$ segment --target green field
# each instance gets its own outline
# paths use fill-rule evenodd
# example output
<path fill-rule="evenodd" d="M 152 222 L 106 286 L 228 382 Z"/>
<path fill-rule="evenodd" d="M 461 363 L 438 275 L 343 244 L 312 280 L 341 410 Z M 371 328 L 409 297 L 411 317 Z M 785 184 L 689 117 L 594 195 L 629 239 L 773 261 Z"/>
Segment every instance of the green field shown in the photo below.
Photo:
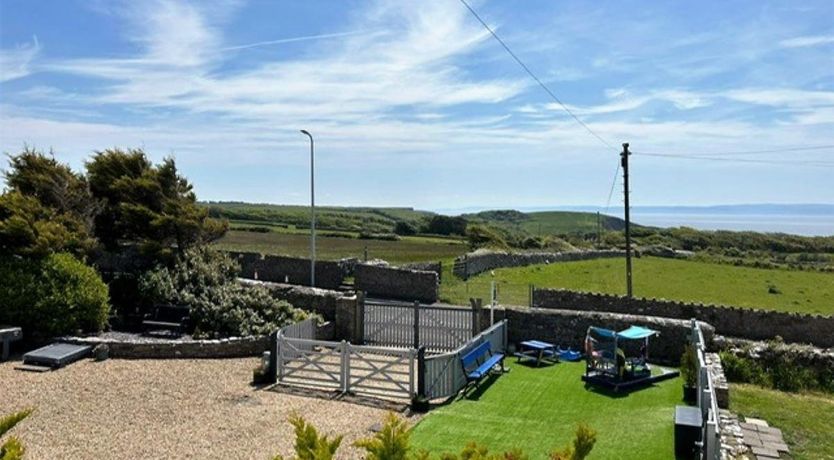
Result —
<path fill-rule="evenodd" d="M 681 402 L 681 379 L 669 380 L 644 389 L 616 397 L 585 389 L 580 377 L 584 371 L 584 363 L 562 363 L 547 367 L 535 368 L 508 362 L 510 372 L 483 382 L 470 396 L 434 410 L 414 428 L 412 440 L 415 447 L 437 453 L 460 450 L 468 441 L 475 441 L 488 447 L 491 452 L 502 452 L 516 447 L 524 449 L 532 459 L 544 459 L 548 451 L 566 446 L 572 439 L 577 425 L 582 421 L 597 431 L 597 444 L 588 459 L 661 460 L 673 459 L 673 407 Z"/>
<path fill-rule="evenodd" d="M 648 257 L 634 259 L 633 277 L 635 297 L 650 297 L 786 311 L 834 315 L 834 273 L 751 268 L 711 263 Z M 505 304 L 528 305 L 529 285 L 618 294 L 625 294 L 624 259 L 600 259 L 588 261 L 560 263 L 494 270 L 499 292 L 499 301 Z M 488 272 L 464 281 L 445 275 L 441 290 L 441 298 L 451 303 L 468 304 L 468 297 L 480 297 L 488 301 L 492 277 Z"/>
<path fill-rule="evenodd" d="M 791 448 L 792 459 L 800 460 L 815 460 L 834 459 L 834 436 L 831 431 L 834 426 L 834 395 L 826 394 L 799 394 L 787 393 L 755 386 L 732 384 L 731 389 L 731 410 L 741 415 L 765 419 L 770 425 L 781 429 L 785 440 Z"/>
<path fill-rule="evenodd" d="M 597 231 L 597 217 L 596 213 L 580 212 L 548 211 L 546 212 L 539 212 L 527 213 L 528 219 L 521 221 L 520 224 L 521 228 L 533 234 L 562 234 L 574 232 L 579 232 L 592 233 Z M 618 218 L 605 215 L 600 215 L 600 224 L 603 230 L 622 230 L 624 227 L 624 221 Z"/>
<path fill-rule="evenodd" d="M 459 240 L 418 236 L 412 237 L 404 237 L 399 241 L 369 240 L 352 237 L 322 237 L 317 237 L 317 257 L 321 260 L 335 260 L 347 257 L 364 258 L 365 247 L 369 258 L 380 258 L 395 264 L 423 261 L 450 261 L 455 257 L 466 252 L 468 247 Z M 310 240 L 308 232 L 280 229 L 267 233 L 261 233 L 232 230 L 214 244 L 220 249 L 302 257 L 310 257 Z"/>

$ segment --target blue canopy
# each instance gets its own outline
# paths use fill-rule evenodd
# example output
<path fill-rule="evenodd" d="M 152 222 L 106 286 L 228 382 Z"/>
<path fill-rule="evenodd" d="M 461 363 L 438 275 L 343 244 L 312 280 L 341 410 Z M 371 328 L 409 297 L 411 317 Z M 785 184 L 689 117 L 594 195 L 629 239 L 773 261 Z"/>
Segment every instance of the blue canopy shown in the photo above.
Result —
<path fill-rule="evenodd" d="M 633 340 L 642 339 L 658 334 L 658 331 L 653 330 L 645 328 L 638 326 L 632 326 L 624 330 L 617 333 L 618 338 L 629 340 Z"/>
<path fill-rule="evenodd" d="M 597 335 L 597 336 L 605 338 L 614 339 L 617 333 L 614 331 L 602 328 L 594 327 L 593 326 L 588 329 Z"/>

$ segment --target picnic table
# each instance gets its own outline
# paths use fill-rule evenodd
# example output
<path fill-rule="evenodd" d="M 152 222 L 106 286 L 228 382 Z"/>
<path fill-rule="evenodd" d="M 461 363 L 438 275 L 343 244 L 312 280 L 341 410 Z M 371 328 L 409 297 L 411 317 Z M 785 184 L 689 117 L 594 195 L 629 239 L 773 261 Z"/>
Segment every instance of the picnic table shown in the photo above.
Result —
<path fill-rule="evenodd" d="M 522 362 L 523 360 L 534 361 L 536 362 L 536 366 L 539 366 L 542 362 L 559 363 L 559 355 L 556 345 L 546 342 L 535 340 L 528 340 L 520 343 L 520 350 L 513 354 L 518 358 L 518 362 Z"/>
<path fill-rule="evenodd" d="M 9 358 L 10 342 L 20 340 L 22 339 L 22 331 L 20 327 L 13 327 L 0 325 L 0 342 L 2 342 L 2 353 L 0 356 L 0 361 L 4 361 Z"/>

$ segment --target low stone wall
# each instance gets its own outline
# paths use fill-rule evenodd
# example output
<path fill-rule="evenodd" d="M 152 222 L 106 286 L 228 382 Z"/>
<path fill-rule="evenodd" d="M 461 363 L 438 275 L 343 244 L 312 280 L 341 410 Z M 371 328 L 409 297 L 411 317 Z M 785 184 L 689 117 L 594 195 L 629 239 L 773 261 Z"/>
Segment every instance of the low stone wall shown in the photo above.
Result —
<path fill-rule="evenodd" d="M 266 287 L 274 298 L 287 301 L 295 307 L 318 314 L 327 321 L 334 321 L 336 317 L 336 309 L 340 301 L 344 297 L 351 297 L 340 291 L 337 291 L 311 287 L 243 279 L 239 279 L 240 282 L 246 284 L 257 284 Z"/>
<path fill-rule="evenodd" d="M 757 361 L 765 367 L 771 367 L 775 361 L 789 362 L 798 369 L 802 368 L 809 369 L 818 374 L 828 376 L 828 385 L 834 391 L 834 347 L 826 348 L 815 347 L 810 345 L 783 343 L 772 341 L 755 341 L 729 337 L 717 336 L 715 342 L 715 348 L 721 351 L 731 353 L 737 356 Z"/>
<path fill-rule="evenodd" d="M 619 250 L 598 250 L 563 252 L 506 252 L 479 250 L 456 258 L 453 270 L 454 275 L 464 279 L 496 268 L 513 267 L 560 262 L 587 260 L 603 258 L 625 257 L 625 251 Z"/>
<path fill-rule="evenodd" d="M 241 277 L 265 281 L 310 286 L 310 260 L 308 259 L 269 255 L 265 256 L 259 253 L 243 252 L 229 252 L 228 254 L 241 265 Z M 337 289 L 343 282 L 345 275 L 345 267 L 337 261 L 316 261 L 315 265 L 316 271 L 316 287 L 328 289 Z"/>
<path fill-rule="evenodd" d="M 650 339 L 649 355 L 651 361 L 673 365 L 678 364 L 685 345 L 689 343 L 691 330 L 691 321 L 684 320 L 612 313 L 513 307 L 503 307 L 495 311 L 495 320 L 508 319 L 508 339 L 510 343 L 518 343 L 524 340 L 535 339 L 546 341 L 576 350 L 583 350 L 585 337 L 588 327 L 593 326 L 617 330 L 623 330 L 635 324 L 659 331 L 660 335 Z M 714 327 L 701 322 L 701 328 L 706 342 L 711 344 L 714 334 Z M 486 328 L 489 323 L 489 310 L 484 308 L 481 312 L 481 325 Z"/>
<path fill-rule="evenodd" d="M 131 359 L 187 359 L 234 358 L 258 356 L 268 349 L 268 338 L 264 336 L 258 337 L 240 337 L 212 340 L 162 340 L 158 339 L 150 340 L 139 338 L 135 340 L 91 337 L 77 337 L 61 338 L 60 342 L 83 345 L 97 346 L 98 345 L 108 345 L 110 358 Z"/>
<path fill-rule="evenodd" d="M 432 271 L 423 271 L 364 264 L 357 264 L 354 271 L 354 285 L 357 290 L 366 292 L 368 296 L 389 298 L 430 303 L 436 302 L 438 297 L 439 278 L 437 273 Z"/>
<path fill-rule="evenodd" d="M 829 317 L 744 308 L 670 301 L 661 299 L 631 298 L 622 296 L 551 289 L 533 289 L 533 307 L 587 311 L 596 311 L 633 314 L 680 319 L 695 318 L 713 325 L 718 334 L 755 340 L 768 340 L 778 335 L 787 342 L 808 343 L 823 347 L 834 347 L 834 317 Z"/>

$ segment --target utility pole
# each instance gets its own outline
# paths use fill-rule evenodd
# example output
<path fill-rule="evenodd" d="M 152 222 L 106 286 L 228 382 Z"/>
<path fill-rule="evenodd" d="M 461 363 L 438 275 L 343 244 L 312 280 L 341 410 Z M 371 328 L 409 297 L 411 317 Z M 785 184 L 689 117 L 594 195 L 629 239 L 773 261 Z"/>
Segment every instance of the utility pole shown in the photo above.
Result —
<path fill-rule="evenodd" d="M 310 178 L 311 200 L 311 238 L 310 242 L 311 264 L 311 275 L 310 286 L 315 288 L 315 272 L 316 250 L 316 235 L 315 230 L 316 226 L 315 203 L 314 169 L 314 143 L 313 136 L 306 130 L 300 130 L 301 133 L 309 137 L 310 143 Z"/>
<path fill-rule="evenodd" d="M 597 211 L 596 216 L 597 220 L 596 221 L 597 226 L 596 231 L 597 229 L 596 240 L 596 245 L 598 250 L 601 246 L 601 218 L 600 213 L 601 212 Z"/>
<path fill-rule="evenodd" d="M 627 295 L 630 299 L 633 295 L 632 278 L 632 265 L 630 224 L 629 183 L 629 179 L 628 158 L 630 154 L 628 143 L 622 143 L 623 151 L 621 154 L 621 163 L 623 171 L 624 183 L 624 203 L 625 225 L 626 251 L 626 271 Z"/>

